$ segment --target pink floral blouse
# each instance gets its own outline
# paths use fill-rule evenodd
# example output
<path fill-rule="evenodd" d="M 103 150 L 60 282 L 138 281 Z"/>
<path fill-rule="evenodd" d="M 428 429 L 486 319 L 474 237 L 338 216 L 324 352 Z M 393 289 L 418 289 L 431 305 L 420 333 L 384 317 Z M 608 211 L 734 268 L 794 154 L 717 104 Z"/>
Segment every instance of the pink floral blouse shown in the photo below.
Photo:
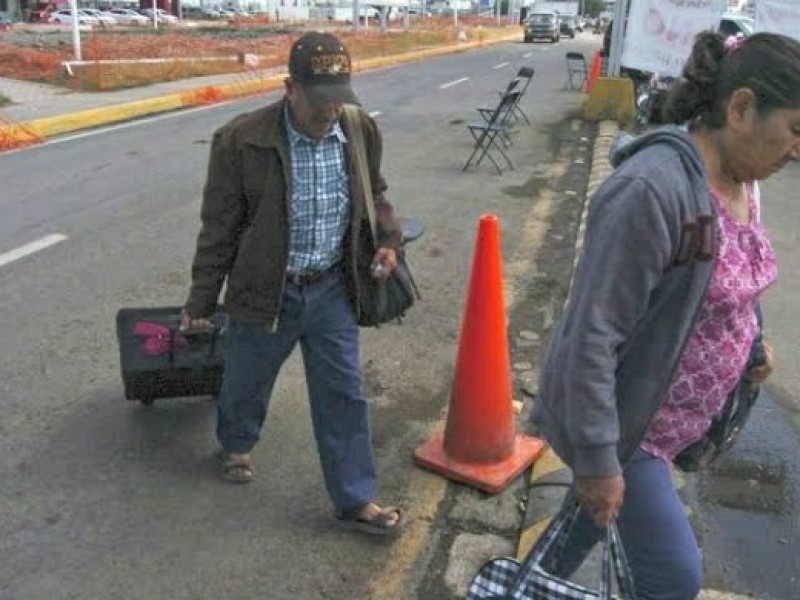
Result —
<path fill-rule="evenodd" d="M 640 447 L 646 452 L 670 462 L 679 452 L 703 436 L 743 374 L 752 343 L 758 330 L 754 309 L 760 294 L 774 282 L 777 276 L 777 265 L 773 249 L 760 219 L 758 187 L 748 188 L 749 224 L 742 224 L 731 216 L 716 193 L 711 194 L 717 210 L 717 261 L 705 302 L 701 308 L 695 328 L 686 345 L 664 403 L 657 412 Z"/>

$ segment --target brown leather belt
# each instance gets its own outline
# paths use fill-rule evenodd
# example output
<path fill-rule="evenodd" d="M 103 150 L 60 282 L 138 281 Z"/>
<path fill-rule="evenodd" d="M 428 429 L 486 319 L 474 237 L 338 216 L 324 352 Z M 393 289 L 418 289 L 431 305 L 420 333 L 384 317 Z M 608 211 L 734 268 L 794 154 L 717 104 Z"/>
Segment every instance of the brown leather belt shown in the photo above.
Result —
<path fill-rule="evenodd" d="M 335 264 L 327 269 L 310 271 L 304 273 L 296 274 L 286 273 L 286 280 L 297 286 L 305 286 L 316 282 L 323 278 L 328 273 L 339 267 L 339 264 Z"/>

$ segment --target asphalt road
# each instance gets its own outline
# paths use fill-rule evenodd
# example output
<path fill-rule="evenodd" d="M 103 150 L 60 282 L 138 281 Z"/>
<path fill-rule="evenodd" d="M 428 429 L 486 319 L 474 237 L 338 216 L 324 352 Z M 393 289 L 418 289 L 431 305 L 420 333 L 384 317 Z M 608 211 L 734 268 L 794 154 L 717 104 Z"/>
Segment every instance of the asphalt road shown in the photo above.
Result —
<path fill-rule="evenodd" d="M 168 400 L 147 408 L 123 400 L 113 320 L 121 306 L 179 305 L 185 297 L 198 217 L 200 191 L 211 132 L 234 115 L 261 105 L 267 98 L 172 115 L 0 156 L 0 255 L 46 236 L 63 235 L 48 248 L 0 265 L 0 481 L 0 600 L 101 599 L 454 599 L 488 553 L 512 553 L 521 518 L 518 503 L 526 494 L 522 481 L 492 498 L 414 468 L 411 453 L 440 423 L 448 402 L 477 218 L 488 211 L 501 217 L 515 388 L 530 383 L 554 309 L 562 303 L 572 263 L 572 242 L 589 165 L 591 128 L 574 118 L 580 95 L 565 89 L 564 50 L 599 44 L 591 35 L 556 46 L 509 44 L 359 76 L 355 87 L 385 135 L 384 169 L 398 210 L 425 221 L 426 234 L 410 248 L 409 261 L 425 297 L 402 326 L 364 332 L 362 349 L 384 500 L 410 507 L 409 531 L 393 545 L 339 531 L 333 524 L 314 449 L 300 361 L 294 355 L 278 381 L 263 439 L 254 453 L 258 481 L 244 488 L 220 483 L 214 458 L 213 403 L 205 399 Z M 794 166 L 764 186 L 764 212 L 779 255 L 781 280 L 765 301 L 768 326 L 782 365 L 760 406 L 735 452 L 712 473 L 688 481 L 687 492 L 703 538 L 710 587 L 782 600 L 798 598 L 798 430 L 798 334 L 792 300 L 797 297 L 798 168 Z M 497 177 L 488 166 L 465 174 L 460 169 L 471 148 L 465 126 L 524 63 L 538 71 L 523 108 L 534 123 L 523 128 L 511 151 L 516 170 Z"/>
<path fill-rule="evenodd" d="M 258 481 L 244 488 L 220 483 L 214 458 L 213 403 L 205 399 L 169 400 L 145 407 L 123 400 L 114 328 L 114 315 L 120 307 L 178 305 L 185 299 L 209 139 L 213 130 L 236 114 L 263 104 L 264 98 L 173 115 L 0 156 L 0 252 L 5 258 L 0 270 L 0 399 L 0 596 L 3 600 L 235 598 L 449 598 L 455 594 L 440 572 L 452 529 L 469 530 L 480 511 L 491 513 L 487 528 L 513 541 L 520 519 L 514 497 L 491 501 L 414 468 L 411 451 L 436 427 L 447 404 L 477 217 L 491 211 L 501 217 L 510 311 L 527 331 L 548 325 L 535 313 L 513 311 L 562 294 L 570 262 L 568 234 L 546 239 L 552 223 L 573 224 L 579 207 L 575 193 L 588 168 L 588 129 L 573 117 L 581 95 L 565 89 L 564 50 L 598 44 L 590 35 L 585 42 L 564 42 L 560 46 L 508 44 L 359 76 L 356 89 L 385 132 L 385 174 L 400 212 L 424 220 L 427 233 L 410 249 L 410 262 L 425 297 L 403 326 L 365 332 L 362 346 L 367 392 L 373 400 L 374 439 L 382 479 L 381 500 L 410 507 L 409 532 L 392 545 L 336 530 L 322 483 L 311 433 L 300 360 L 295 355 L 286 366 L 276 389 L 263 439 L 254 453 Z M 465 174 L 460 169 L 472 145 L 463 123 L 477 119 L 476 107 L 496 103 L 497 93 L 524 63 L 538 70 L 524 107 L 534 124 L 523 128 L 511 152 L 518 169 L 501 177 L 486 167 Z M 16 260 L 6 253 L 43 238 L 54 245 Z M 478 505 L 476 511 L 458 517 L 456 493 Z M 533 264 L 546 240 L 550 246 L 547 265 Z M 551 268 L 559 272 L 539 285 L 535 277 Z"/>

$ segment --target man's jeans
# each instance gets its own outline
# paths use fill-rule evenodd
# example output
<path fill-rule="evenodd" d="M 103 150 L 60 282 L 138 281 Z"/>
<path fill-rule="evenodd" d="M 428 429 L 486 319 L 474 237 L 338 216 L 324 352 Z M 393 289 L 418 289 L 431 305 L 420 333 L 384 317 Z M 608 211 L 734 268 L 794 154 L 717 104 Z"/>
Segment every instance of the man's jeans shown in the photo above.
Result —
<path fill-rule="evenodd" d="M 366 401 L 363 394 L 359 349 L 359 333 L 352 307 L 347 297 L 342 270 L 334 268 L 313 283 L 301 287 L 286 281 L 277 330 L 272 333 L 263 325 L 232 322 L 230 326 L 223 383 L 218 405 L 217 438 L 227 452 L 248 453 L 257 442 L 268 410 L 269 400 L 278 372 L 299 340 L 302 349 L 314 431 L 327 490 L 337 510 L 353 508 L 373 501 L 376 491 L 376 479 Z"/>
<path fill-rule="evenodd" d="M 685 511 L 674 488 L 667 464 L 663 460 L 638 450 L 624 469 L 625 490 L 623 504 L 618 521 L 621 539 L 633 574 L 637 600 L 693 600 L 702 588 L 702 561 L 697 542 Z M 557 576 L 567 578 L 578 568 L 602 534 L 582 510 L 572 529 L 560 561 Z"/>

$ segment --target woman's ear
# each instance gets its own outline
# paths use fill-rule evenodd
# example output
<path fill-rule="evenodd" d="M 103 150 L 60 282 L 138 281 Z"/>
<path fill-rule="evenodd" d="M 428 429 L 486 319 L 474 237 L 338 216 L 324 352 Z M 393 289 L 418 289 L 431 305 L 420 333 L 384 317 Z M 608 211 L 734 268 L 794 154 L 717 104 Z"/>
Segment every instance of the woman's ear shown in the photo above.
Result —
<path fill-rule="evenodd" d="M 756 98 L 753 92 L 750 88 L 739 88 L 732 93 L 729 99 L 726 109 L 726 121 L 730 127 L 737 131 L 750 126 L 755 119 L 757 110 L 756 103 Z"/>

